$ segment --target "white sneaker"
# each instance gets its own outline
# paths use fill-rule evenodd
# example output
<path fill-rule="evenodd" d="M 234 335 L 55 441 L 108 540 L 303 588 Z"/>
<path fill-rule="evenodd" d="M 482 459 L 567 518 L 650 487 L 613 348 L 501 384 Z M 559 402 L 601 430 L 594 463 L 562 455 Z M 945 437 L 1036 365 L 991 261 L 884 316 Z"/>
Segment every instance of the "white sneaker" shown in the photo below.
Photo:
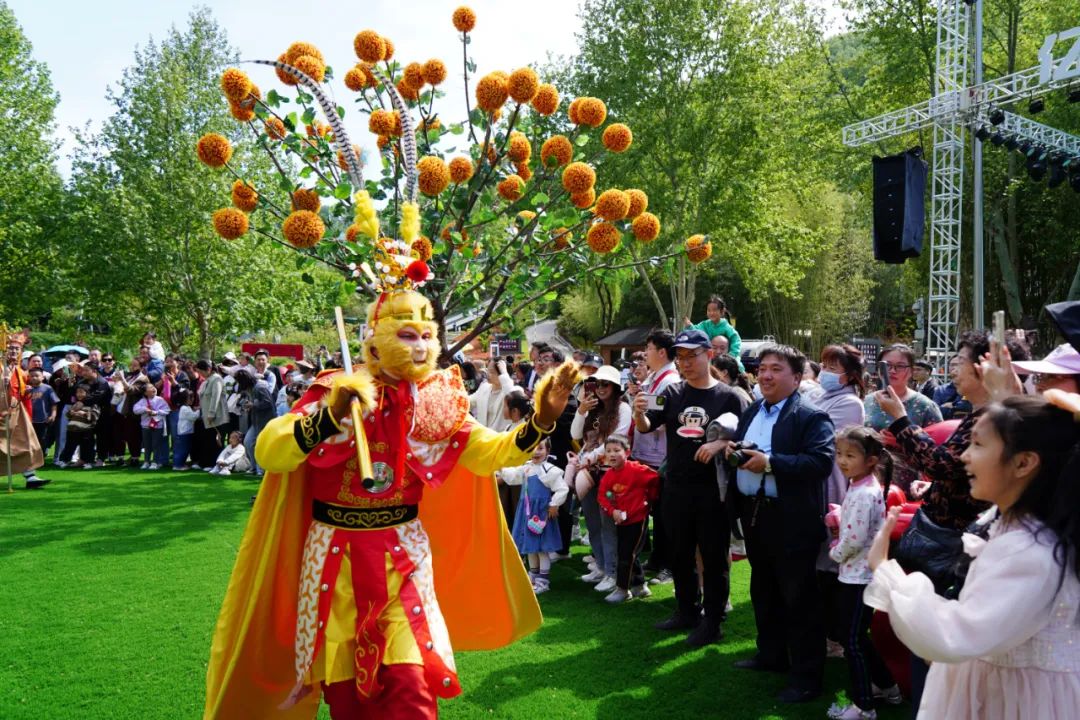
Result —
<path fill-rule="evenodd" d="M 160 469 L 160 465 L 156 463 L 151 463 L 148 468 L 150 470 L 156 470 Z"/>
<path fill-rule="evenodd" d="M 646 598 L 651 597 L 652 593 L 647 584 L 643 584 L 630 589 L 631 596 L 635 598 Z"/>
<path fill-rule="evenodd" d="M 733 606 L 730 600 L 727 600 L 725 608 L 725 612 L 732 612 L 733 610 Z"/>
<path fill-rule="evenodd" d="M 854 704 L 842 707 L 834 703 L 827 712 L 827 716 L 833 720 L 877 720 L 877 715 L 875 710 L 864 711 Z"/>
<path fill-rule="evenodd" d="M 144 462 L 140 467 L 140 469 L 145 470 L 151 469 L 151 467 L 150 463 L 148 463 Z"/>
<path fill-rule="evenodd" d="M 589 540 L 589 536 L 587 532 L 582 534 L 579 541 L 581 545 L 591 547 Z"/>
<path fill-rule="evenodd" d="M 231 475 L 231 471 L 227 468 L 223 468 L 216 474 L 220 475 L 225 476 Z"/>
<path fill-rule="evenodd" d="M 55 467 L 63 469 L 63 468 L 67 467 L 68 463 L 58 460 L 54 460 L 54 463 L 53 463 Z"/>
<path fill-rule="evenodd" d="M 620 588 L 617 588 L 609 594 L 605 596 L 604 600 L 609 603 L 616 604 L 624 602 L 632 598 L 631 597 L 630 593 Z"/>
<path fill-rule="evenodd" d="M 581 580 L 588 583 L 597 583 L 606 578 L 605 577 L 604 573 L 597 569 L 581 576 Z"/>
<path fill-rule="evenodd" d="M 610 592 L 616 587 L 616 580 L 612 577 L 606 577 L 596 585 L 594 589 L 599 592 Z"/>
<path fill-rule="evenodd" d="M 889 688 L 883 689 L 872 684 L 872 695 L 875 700 L 880 700 L 890 705 L 900 705 L 903 701 L 902 693 L 896 684 Z"/>
<path fill-rule="evenodd" d="M 189 467 L 193 470 L 200 471 L 204 468 L 196 464 L 193 464 Z"/>
<path fill-rule="evenodd" d="M 595 565 L 595 559 L 592 554 L 588 554 L 582 558 L 585 563 L 589 565 Z"/>
<path fill-rule="evenodd" d="M 659 572 L 655 577 L 649 580 L 649 584 L 654 585 L 666 584 L 673 581 L 672 573 L 669 570 L 665 569 Z"/>

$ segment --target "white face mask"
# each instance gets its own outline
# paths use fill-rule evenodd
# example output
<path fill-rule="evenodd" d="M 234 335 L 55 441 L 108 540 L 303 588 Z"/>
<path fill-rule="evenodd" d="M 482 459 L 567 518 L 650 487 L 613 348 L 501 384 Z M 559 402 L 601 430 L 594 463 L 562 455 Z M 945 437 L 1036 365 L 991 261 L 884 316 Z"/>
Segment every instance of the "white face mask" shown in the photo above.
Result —
<path fill-rule="evenodd" d="M 821 386 L 826 392 L 830 392 L 840 389 L 843 385 L 839 374 L 825 370 L 822 370 L 819 375 L 818 379 Z"/>

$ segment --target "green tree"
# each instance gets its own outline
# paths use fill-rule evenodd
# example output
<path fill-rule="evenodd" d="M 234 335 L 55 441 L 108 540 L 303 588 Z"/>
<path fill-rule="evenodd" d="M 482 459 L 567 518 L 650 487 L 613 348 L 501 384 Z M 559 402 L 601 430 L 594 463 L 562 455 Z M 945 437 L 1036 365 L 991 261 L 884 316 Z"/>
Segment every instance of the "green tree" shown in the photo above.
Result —
<path fill-rule="evenodd" d="M 59 98 L 52 86 L 47 66 L 32 58 L 32 48 L 7 4 L 0 0 L 0 254 L 0 316 L 19 322 L 27 322 L 47 312 L 64 294 L 62 258 L 53 243 L 62 181 L 55 168 L 55 143 L 51 137 L 55 111 Z"/>
<path fill-rule="evenodd" d="M 172 28 L 162 42 L 152 41 L 136 51 L 134 61 L 109 96 L 115 111 L 96 136 L 79 138 L 67 206 L 67 239 L 81 266 L 79 299 L 88 315 L 129 328 L 155 327 L 167 345 L 177 350 L 191 339 L 202 355 L 210 354 L 222 338 L 244 332 L 305 323 L 312 318 L 325 318 L 347 288 L 343 282 L 311 267 L 272 241 L 249 236 L 226 244 L 216 235 L 207 218 L 229 192 L 230 178 L 205 172 L 193 154 L 198 137 L 210 130 L 240 135 L 220 102 L 218 79 L 222 69 L 238 58 L 207 9 L 193 11 L 184 31 Z M 234 158 L 234 167 L 253 181 L 268 174 L 267 161 L 242 150 Z"/>

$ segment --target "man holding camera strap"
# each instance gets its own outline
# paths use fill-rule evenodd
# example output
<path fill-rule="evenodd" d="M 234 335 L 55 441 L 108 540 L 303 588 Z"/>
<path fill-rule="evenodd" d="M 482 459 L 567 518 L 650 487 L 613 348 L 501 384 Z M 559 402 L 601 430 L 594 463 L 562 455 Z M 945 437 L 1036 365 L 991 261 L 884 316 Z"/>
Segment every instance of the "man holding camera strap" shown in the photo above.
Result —
<path fill-rule="evenodd" d="M 740 520 L 751 567 L 750 591 L 757 631 L 757 653 L 753 658 L 736 662 L 739 668 L 788 674 L 788 686 L 777 695 L 782 702 L 806 702 L 820 696 L 825 656 L 825 634 L 815 572 L 818 549 L 825 536 L 824 513 L 824 485 L 831 471 L 835 453 L 833 424 L 827 414 L 802 398 L 798 389 L 807 358 L 789 346 L 769 346 L 760 353 L 759 382 L 763 398 L 743 412 L 734 441 L 724 450 L 729 464 L 738 468 L 731 500 Z"/>
<path fill-rule="evenodd" d="M 709 370 L 713 352 L 708 336 L 700 330 L 688 329 L 678 334 L 673 345 L 676 363 L 683 376 L 683 382 L 673 383 L 664 389 L 650 410 L 650 395 L 641 392 L 633 401 L 634 428 L 640 433 L 650 433 L 664 425 L 666 437 L 666 476 L 661 495 L 662 516 L 669 543 L 669 560 L 674 580 L 677 609 L 671 617 L 656 624 L 657 628 L 667 630 L 691 629 L 686 643 L 697 647 L 716 642 L 722 638 L 721 628 L 729 593 L 728 553 L 730 534 L 727 510 L 720 497 L 713 460 L 729 443 L 725 440 L 706 441 L 706 429 L 711 421 L 726 413 L 741 412 L 740 400 L 730 387 L 713 379 Z M 695 566 L 695 550 L 700 550 L 703 568 L 704 597 L 700 592 Z"/>

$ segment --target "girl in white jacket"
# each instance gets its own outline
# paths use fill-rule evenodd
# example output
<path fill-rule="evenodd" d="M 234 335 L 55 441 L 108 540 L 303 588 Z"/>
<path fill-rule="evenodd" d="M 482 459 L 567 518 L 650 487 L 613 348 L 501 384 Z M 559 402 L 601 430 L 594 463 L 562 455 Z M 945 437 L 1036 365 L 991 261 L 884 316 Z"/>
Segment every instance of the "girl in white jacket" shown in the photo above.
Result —
<path fill-rule="evenodd" d="M 968 533 L 963 536 L 964 551 L 973 558 L 957 600 L 950 600 L 936 594 L 929 578 L 917 572 L 906 575 L 896 561 L 887 560 L 888 540 L 899 509 L 894 507 L 874 542 L 868 560 L 875 574 L 863 597 L 868 605 L 887 612 L 896 635 L 917 655 L 932 662 L 919 710 L 919 718 L 999 720 L 1018 718 L 1057 720 L 1076 717 L 1080 702 L 1080 450 L 1080 397 L 1051 390 L 1045 394 L 1054 404 L 1036 396 L 1014 396 L 989 406 L 973 428 L 971 444 L 961 457 L 971 478 L 971 496 L 995 504 L 998 517 L 990 526 L 988 540 Z"/>
<path fill-rule="evenodd" d="M 563 470 L 547 461 L 550 453 L 549 441 L 545 438 L 537 445 L 529 462 L 522 466 L 503 469 L 498 474 L 498 478 L 507 485 L 522 485 L 523 489 L 515 517 L 512 535 L 520 553 L 528 556 L 530 574 L 535 592 L 540 594 L 549 590 L 550 552 L 557 552 L 561 547 L 561 539 L 557 521 L 558 511 L 568 495 L 568 487 L 563 478 Z"/>

